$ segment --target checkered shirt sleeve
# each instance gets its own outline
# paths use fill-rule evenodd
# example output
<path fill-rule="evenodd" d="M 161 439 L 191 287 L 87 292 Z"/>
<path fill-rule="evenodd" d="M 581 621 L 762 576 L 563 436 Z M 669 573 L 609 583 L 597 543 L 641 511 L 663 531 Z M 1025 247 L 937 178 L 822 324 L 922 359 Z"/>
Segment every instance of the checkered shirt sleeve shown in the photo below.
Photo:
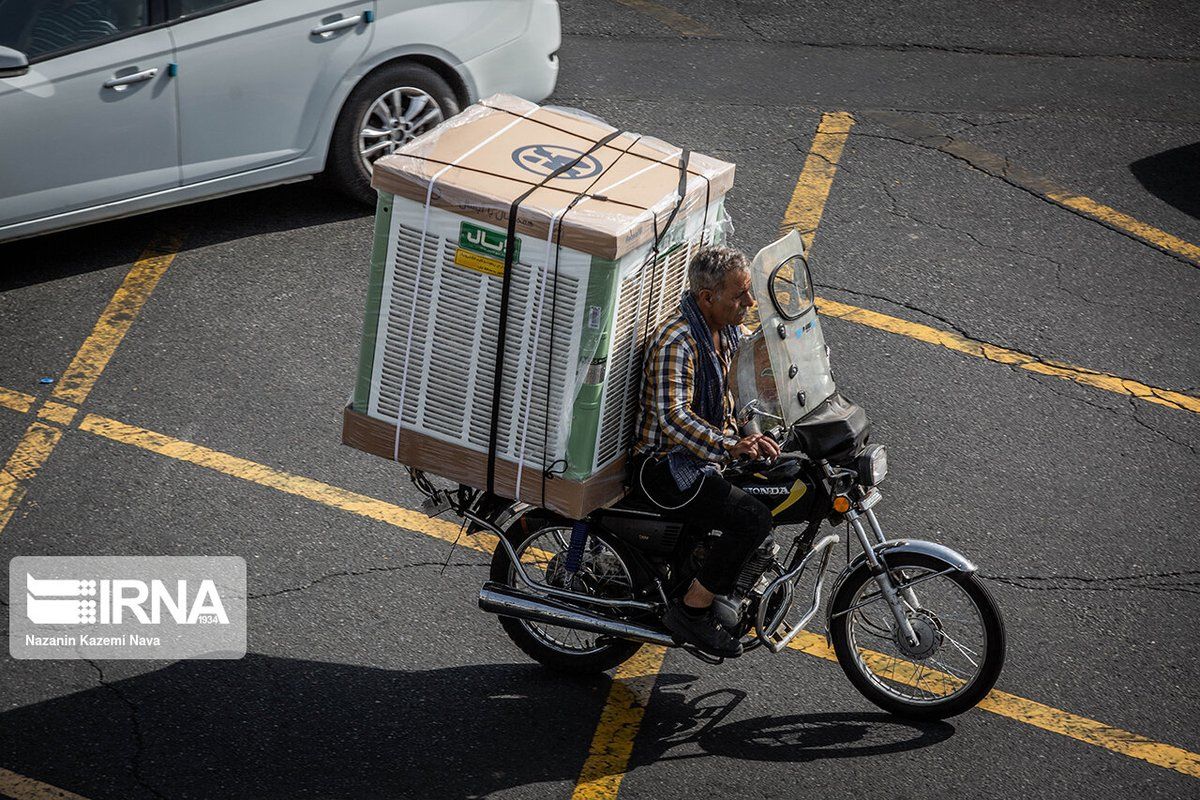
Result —
<path fill-rule="evenodd" d="M 662 445 L 681 445 L 704 461 L 721 462 L 727 459 L 727 448 L 735 444 L 737 439 L 711 425 L 693 410 L 696 350 L 686 332 L 686 324 L 681 320 L 667 328 L 648 356 L 646 382 L 646 427 L 659 430 L 643 430 L 643 436 L 654 449 L 662 449 Z"/>

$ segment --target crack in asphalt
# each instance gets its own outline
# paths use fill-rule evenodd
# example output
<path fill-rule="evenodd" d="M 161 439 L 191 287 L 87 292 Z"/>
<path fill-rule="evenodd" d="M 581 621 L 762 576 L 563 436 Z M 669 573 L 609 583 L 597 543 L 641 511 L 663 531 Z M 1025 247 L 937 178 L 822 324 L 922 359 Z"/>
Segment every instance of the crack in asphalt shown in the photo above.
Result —
<path fill-rule="evenodd" d="M 1026 352 L 1010 346 L 1000 345 L 974 337 L 958 323 L 910 303 L 885 296 L 863 292 L 830 284 L 814 283 L 819 288 L 826 288 L 852 295 L 884 301 L 919 313 L 941 322 L 968 344 L 975 345 L 978 349 L 972 351 L 984 360 L 1005 366 L 1024 375 L 1039 375 L 1022 367 L 1027 364 L 1040 364 L 1060 372 L 1078 376 L 1103 376 L 1120 381 L 1130 400 L 1154 397 L 1158 404 L 1177 410 L 1189 410 L 1171 399 L 1164 391 L 1129 379 Z M 1174 440 L 1169 435 L 1154 431 L 1189 449 L 1195 449 L 1190 445 Z M 989 350 L 1004 350 L 1003 356 Z M 1145 427 L 1144 423 L 1139 417 L 1137 421 Z"/>
<path fill-rule="evenodd" d="M 996 170 L 980 164 L 982 160 L 948 149 L 950 146 L 959 144 L 972 148 L 976 146 L 942 133 L 932 133 L 925 136 L 906 138 L 878 133 L 867 133 L 860 130 L 851 130 L 848 135 L 890 141 L 943 154 L 967 165 L 973 170 L 996 179 L 1033 197 L 1046 204 L 1069 212 L 1079 218 L 1118 234 L 1123 237 L 1162 254 L 1193 268 L 1200 268 L 1198 264 L 1183 256 L 1165 249 L 1130 232 L 1071 207 L 1055 201 L 1038 191 L 1019 182 L 1009 174 L 1018 171 L 1008 157 L 988 153 L 989 160 L 1003 160 L 1003 165 Z M 885 120 L 875 118 L 880 124 L 892 126 Z M 940 144 L 933 144 L 926 140 L 941 140 Z M 868 118 L 877 116 L 869 113 Z"/>
<path fill-rule="evenodd" d="M 1082 397 L 1077 397 L 1058 390 L 1055 381 L 1060 380 L 1047 376 L 1041 375 L 1024 370 L 1019 370 L 1022 374 L 1030 378 L 1041 387 L 1047 389 L 1060 397 L 1086 405 L 1124 419 L 1130 419 L 1144 429 L 1178 446 L 1186 449 L 1196 455 L 1200 455 L 1200 451 L 1193 445 L 1178 439 L 1154 427 L 1138 416 L 1137 397 L 1126 395 L 1131 414 L 1125 415 L 1118 408 L 1101 405 L 1090 401 Z"/>
<path fill-rule="evenodd" d="M 978 47 L 902 42 L 807 41 L 798 39 L 768 38 L 758 27 L 747 22 L 742 12 L 731 9 L 733 14 L 753 37 L 744 39 L 726 35 L 714 36 L 689 35 L 674 31 L 650 32 L 575 30 L 563 30 L 563 36 L 584 39 L 597 39 L 631 41 L 655 41 L 699 39 L 712 42 L 765 44 L 833 50 L 862 50 L 905 53 L 916 52 L 928 52 L 955 55 L 988 56 L 1027 59 L 1110 60 L 1129 60 L 1156 63 L 1178 63 L 1183 64 L 1200 63 L 1200 56 L 1177 56 L 1111 52 L 1079 52 L 993 49 Z"/>
<path fill-rule="evenodd" d="M 423 561 L 400 565 L 373 567 L 362 570 L 349 570 L 336 572 L 323 575 L 301 586 L 288 587 L 270 592 L 248 595 L 246 599 L 251 600 L 270 598 L 292 593 L 305 591 L 323 582 L 337 578 L 362 576 L 379 573 L 401 571 L 408 569 L 433 566 L 438 567 L 486 567 L 484 563 L 468 562 Z"/>
<path fill-rule="evenodd" d="M 932 227 L 947 233 L 957 234 L 966 237 L 980 249 L 1005 252 L 1048 262 L 1053 267 L 1056 287 L 1061 292 L 1088 304 L 1121 309 L 1135 308 L 1146 311 L 1154 310 L 1131 302 L 1108 302 L 1092 298 L 1072 288 L 1064 281 L 1063 271 L 1068 265 L 1052 256 L 1042 253 L 1030 251 L 1011 245 L 989 243 L 967 230 L 933 220 L 925 219 L 901 208 L 899 202 L 888 186 L 885 178 L 876 178 L 879 186 L 887 198 L 889 205 L 888 213 L 901 219 L 905 219 L 921 225 Z M 1005 156 L 1006 172 L 1010 167 L 1010 163 Z"/>
<path fill-rule="evenodd" d="M 1196 570 L 1148 573 L 1122 576 L 1024 575 L 980 575 L 983 579 L 1032 591 L 1149 591 L 1178 592 L 1200 595 L 1200 571 Z"/>
<path fill-rule="evenodd" d="M 141 763 L 144 752 L 145 744 L 139 713 L 137 706 L 116 684 L 108 682 L 104 675 L 102 668 L 93 659 L 82 659 L 96 671 L 100 685 L 113 692 L 128 709 L 134 733 L 135 748 L 130 771 L 134 778 L 136 783 L 153 796 L 166 800 L 166 795 L 149 783 L 147 779 L 142 773 Z"/>

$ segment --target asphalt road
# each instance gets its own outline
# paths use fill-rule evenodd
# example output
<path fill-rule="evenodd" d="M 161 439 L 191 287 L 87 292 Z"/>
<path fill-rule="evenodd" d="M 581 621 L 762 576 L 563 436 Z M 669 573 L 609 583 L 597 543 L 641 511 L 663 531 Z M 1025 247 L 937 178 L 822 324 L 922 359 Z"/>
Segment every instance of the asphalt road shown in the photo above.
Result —
<path fill-rule="evenodd" d="M 1185 394 L 1200 395 L 1200 263 L 1054 203 L 1026 179 L 1031 174 L 1193 245 L 1200 242 L 1200 14 L 1191 3 L 955 4 L 720 3 L 576 2 L 563 2 L 562 72 L 553 103 L 581 107 L 618 125 L 737 162 L 733 243 L 753 252 L 776 236 L 822 114 L 845 110 L 855 118 L 814 243 L 810 264 L 821 296 L 975 340 Z M 18 661 L 0 655 L 0 769 L 89 798 L 190 797 L 570 797 L 581 771 L 612 679 L 566 680 L 531 665 L 475 603 L 487 557 L 413 531 L 69 427 L 0 536 L 0 555 L 242 555 L 250 567 L 249 655 L 241 661 Z M 939 540 L 975 558 L 1006 615 L 1010 651 L 998 689 L 1193 753 L 1200 752 L 1198 490 L 1199 414 L 977 358 L 898 334 L 825 317 L 840 388 L 867 409 L 892 456 L 881 517 L 892 534 Z M 372 223 L 366 212 L 307 182 L 0 246 L 0 386 L 39 398 L 51 391 L 38 378 L 62 376 L 133 263 L 151 244 L 177 234 L 183 243 L 85 402 L 82 410 L 415 510 L 420 499 L 391 464 L 340 446 L 340 413 L 355 374 Z M 878 714 L 829 662 L 788 651 L 710 667 L 671 651 L 650 699 L 620 786 L 621 798 L 850 796 L 1197 797 L 1197 773 L 1161 766 L 983 710 L 924 726 Z M 0 444 L 7 459 L 31 417 L 0 407 Z M 1001 157 L 992 172 L 933 145 L 962 141 Z M 914 138 L 912 124 L 949 138 Z"/>

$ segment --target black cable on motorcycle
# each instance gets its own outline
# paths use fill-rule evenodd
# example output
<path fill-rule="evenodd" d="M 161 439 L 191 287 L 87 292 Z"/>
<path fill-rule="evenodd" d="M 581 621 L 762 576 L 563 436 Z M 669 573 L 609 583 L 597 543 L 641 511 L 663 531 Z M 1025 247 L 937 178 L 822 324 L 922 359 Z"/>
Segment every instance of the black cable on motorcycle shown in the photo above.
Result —
<path fill-rule="evenodd" d="M 587 150 L 571 161 L 563 164 L 514 200 L 510 206 L 508 222 L 497 339 L 497 349 L 494 370 L 494 380 L 489 432 L 486 486 L 488 494 L 495 494 L 495 479 L 502 380 L 505 363 L 508 317 L 515 252 L 517 215 L 521 203 L 536 191 L 577 165 L 590 155 L 623 133 L 619 129 L 600 139 Z"/>

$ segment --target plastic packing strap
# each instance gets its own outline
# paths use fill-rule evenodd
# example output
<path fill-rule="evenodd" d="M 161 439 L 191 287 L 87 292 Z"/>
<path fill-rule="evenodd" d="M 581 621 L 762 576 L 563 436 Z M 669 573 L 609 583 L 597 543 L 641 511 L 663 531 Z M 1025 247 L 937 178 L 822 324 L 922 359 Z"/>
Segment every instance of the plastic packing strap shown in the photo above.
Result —
<path fill-rule="evenodd" d="M 543 270 L 533 317 L 534 320 L 532 342 L 530 349 L 530 363 L 527 372 L 531 377 L 535 375 L 538 360 L 541 326 L 539 322 L 544 309 L 545 290 L 550 278 L 551 256 L 555 251 L 554 238 L 557 227 L 566 213 L 591 198 L 591 193 L 575 197 L 553 214 L 549 222 Z M 517 471 L 514 501 L 520 502 L 522 479 L 528 438 L 527 437 L 528 425 L 533 398 L 530 392 L 525 394 L 526 400 L 521 425 L 519 449 L 517 453 Z M 636 144 L 641 140 L 642 136 L 636 136 L 634 141 L 609 165 L 609 169 Z M 546 453 L 543 453 L 543 467 L 545 463 Z M 551 359 L 553 355 L 553 341 L 551 347 Z M 525 344 L 530 342 L 527 334 Z"/>
<path fill-rule="evenodd" d="M 409 322 L 401 371 L 400 390 L 393 453 L 393 461 L 399 461 L 399 452 L 404 400 L 406 392 L 411 345 L 413 334 L 428 231 L 432 196 L 436 182 L 448 171 L 532 114 L 539 107 L 535 106 L 454 159 L 431 177 L 428 184 L 415 274 L 414 278 L 412 302 L 409 311 Z"/>
<path fill-rule="evenodd" d="M 541 327 L 540 321 L 544 305 L 545 290 L 550 278 L 550 265 L 555 228 L 561 218 L 572 206 L 568 203 L 552 215 L 548 228 L 545 257 L 533 319 L 534 320 L 532 342 L 529 352 L 530 365 L 527 370 L 531 384 L 536 373 Z M 522 416 L 517 463 L 516 487 L 514 501 L 521 502 L 521 488 L 527 442 L 528 425 L 532 403 L 532 392 L 526 392 L 525 409 Z M 553 355 L 553 342 L 551 342 L 551 358 Z M 529 340 L 528 333 L 526 339 L 527 344 Z"/>
<path fill-rule="evenodd" d="M 509 207 L 504 271 L 502 281 L 499 327 L 497 338 L 497 351 L 494 373 L 488 453 L 486 489 L 489 494 L 494 494 L 498 438 L 498 423 L 500 410 L 502 379 L 505 362 L 507 331 L 512 276 L 515 271 L 515 257 L 516 229 L 520 205 L 531 195 L 583 159 L 620 135 L 621 131 L 614 129 L 611 133 L 595 142 L 591 147 L 572 162 L 560 166 L 524 193 L 513 200 Z"/>

